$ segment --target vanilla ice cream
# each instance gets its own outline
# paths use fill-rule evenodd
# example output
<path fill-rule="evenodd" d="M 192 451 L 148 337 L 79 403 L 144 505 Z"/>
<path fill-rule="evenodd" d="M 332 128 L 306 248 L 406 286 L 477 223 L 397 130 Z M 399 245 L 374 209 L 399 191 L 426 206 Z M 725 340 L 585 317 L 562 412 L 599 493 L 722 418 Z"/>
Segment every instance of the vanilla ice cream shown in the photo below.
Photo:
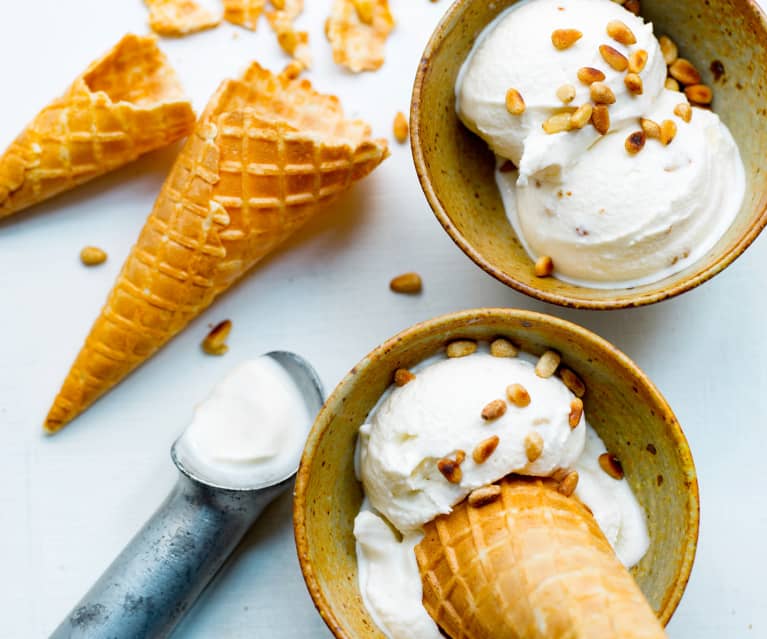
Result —
<path fill-rule="evenodd" d="M 182 464 L 189 470 L 206 481 L 228 488 L 245 489 L 277 482 L 291 475 L 297 469 L 307 433 L 313 419 L 300 388 L 285 368 L 272 357 L 266 355 L 259 358 L 242 363 L 217 384 L 209 397 L 197 406 L 192 422 L 176 444 L 174 450 Z"/>
<path fill-rule="evenodd" d="M 558 377 L 541 378 L 535 372 L 534 360 L 524 355 L 518 358 L 493 357 L 483 349 L 467 357 L 426 361 L 415 370 L 416 378 L 403 386 L 389 389 L 365 425 L 361 427 L 356 456 L 357 472 L 367 497 L 355 522 L 360 585 L 364 602 L 377 624 L 391 638 L 440 639 L 439 630 L 421 604 L 421 581 L 413 550 L 422 537 L 421 527 L 441 514 L 448 513 L 475 489 L 491 484 L 512 473 L 547 477 L 559 470 L 577 470 L 580 478 L 575 495 L 591 508 L 596 520 L 624 564 L 631 567 L 643 557 L 649 545 L 645 515 L 625 480 L 616 480 L 602 470 L 597 460 L 606 448 L 582 415 L 574 428 L 569 424 L 574 395 Z M 513 383 L 523 386 L 531 400 L 522 408 L 507 400 L 506 412 L 495 420 L 482 419 L 482 409 L 494 400 L 506 398 L 506 388 Z M 452 484 L 439 472 L 439 460 L 459 457 L 464 452 L 461 481 Z M 471 455 L 479 443 L 498 436 L 498 445 L 487 459 L 478 463 Z M 539 435 L 543 443 L 542 455 L 530 463 L 525 446 L 530 432 Z"/>
<path fill-rule="evenodd" d="M 499 167 L 511 160 L 518 170 L 497 171 L 496 177 L 511 224 L 533 261 L 544 255 L 552 258 L 557 278 L 591 288 L 627 288 L 659 281 L 690 266 L 710 251 L 729 228 L 741 206 L 745 191 L 745 172 L 736 143 L 716 113 L 695 107 L 689 123 L 674 113 L 678 104 L 689 104 L 684 93 L 665 90 L 666 66 L 651 25 L 609 0 L 525 0 L 504 12 L 481 35 L 461 71 L 456 87 L 458 114 L 467 127 L 483 138 L 499 158 Z M 578 70 L 588 66 L 603 73 L 616 101 L 608 106 L 610 130 L 603 136 L 592 126 L 551 134 L 543 130 L 543 123 L 552 116 L 591 102 L 590 87 L 578 79 Z M 616 71 L 602 57 L 598 48 L 605 43 L 627 58 L 642 50 L 648 59 L 640 74 L 643 88 L 640 96 L 629 91 L 624 82 L 626 71 Z M 668 146 L 649 138 L 639 153 L 628 153 L 625 139 L 641 129 L 641 117 L 659 123 L 668 120 L 676 125 L 676 135 Z M 561 51 L 552 45 L 552 32 L 557 29 L 576 29 L 584 34 L 573 46 Z M 636 42 L 626 46 L 607 36 L 607 23 L 619 20 L 631 30 Z M 520 115 L 512 115 L 506 107 L 506 93 L 511 87 L 521 92 L 527 109 Z M 563 84 L 575 88 L 575 98 L 566 105 L 556 94 Z"/>

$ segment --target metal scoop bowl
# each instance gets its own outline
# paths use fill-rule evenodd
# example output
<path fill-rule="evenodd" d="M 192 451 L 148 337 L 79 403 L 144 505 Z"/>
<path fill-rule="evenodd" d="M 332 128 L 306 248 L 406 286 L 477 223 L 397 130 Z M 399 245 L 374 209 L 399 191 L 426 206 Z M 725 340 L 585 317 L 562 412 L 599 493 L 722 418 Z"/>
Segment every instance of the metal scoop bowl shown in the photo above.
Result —
<path fill-rule="evenodd" d="M 53 633 L 51 639 L 155 639 L 169 636 L 266 507 L 292 484 L 297 467 L 284 477 L 270 483 L 243 488 L 234 488 L 207 481 L 203 470 L 190 464 L 179 448 L 180 437 L 171 448 L 171 457 L 180 472 L 176 485 L 160 507 Z M 288 352 L 273 352 L 266 354 L 284 368 L 300 390 L 310 415 L 316 415 L 323 403 L 323 386 L 311 365 L 299 356 Z"/>

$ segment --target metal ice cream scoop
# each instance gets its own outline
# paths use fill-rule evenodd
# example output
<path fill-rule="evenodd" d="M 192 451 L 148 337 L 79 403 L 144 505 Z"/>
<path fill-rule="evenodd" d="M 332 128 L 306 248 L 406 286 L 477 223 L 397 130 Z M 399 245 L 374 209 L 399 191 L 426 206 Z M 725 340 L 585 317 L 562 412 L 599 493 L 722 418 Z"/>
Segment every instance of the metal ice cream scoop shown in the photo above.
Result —
<path fill-rule="evenodd" d="M 169 636 L 268 504 L 291 485 L 297 468 L 275 481 L 245 488 L 230 488 L 208 480 L 198 467 L 191 468 L 179 451 L 179 438 L 171 448 L 171 456 L 180 473 L 177 484 L 160 507 L 54 632 L 51 639 L 155 639 Z M 314 369 L 302 357 L 286 352 L 272 352 L 267 355 L 283 367 L 300 391 L 310 415 L 314 416 L 324 403 L 322 385 Z"/>

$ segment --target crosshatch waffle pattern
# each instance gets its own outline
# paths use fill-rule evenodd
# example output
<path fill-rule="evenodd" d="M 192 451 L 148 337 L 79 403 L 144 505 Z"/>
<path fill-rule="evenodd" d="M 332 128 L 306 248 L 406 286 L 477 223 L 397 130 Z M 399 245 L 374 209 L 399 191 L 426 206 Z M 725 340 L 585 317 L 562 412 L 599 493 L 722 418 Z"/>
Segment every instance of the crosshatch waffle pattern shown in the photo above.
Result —
<path fill-rule="evenodd" d="M 260 18 L 265 8 L 266 0 L 224 0 L 224 17 L 228 22 L 245 27 L 252 30 L 256 30 Z"/>
<path fill-rule="evenodd" d="M 76 80 L 62 97 L 55 100 L 41 111 L 0 158 L 0 218 L 10 215 L 122 166 L 149 152 L 170 144 L 189 134 L 194 126 L 195 116 L 190 103 L 181 98 L 181 88 L 154 38 L 128 35 Z"/>
<path fill-rule="evenodd" d="M 176 162 L 141 233 L 103 309 L 74 364 L 46 420 L 47 430 L 58 430 L 146 360 L 213 302 L 217 297 L 322 208 L 348 189 L 352 183 L 370 173 L 388 154 L 386 140 L 371 140 L 369 126 L 344 119 L 337 100 L 315 94 L 308 82 L 276 77 L 259 67 L 252 67 L 244 77 L 250 81 L 226 81 L 217 92 Z"/>
<path fill-rule="evenodd" d="M 480 508 L 469 507 L 466 500 L 449 515 L 441 517 L 425 526 L 425 537 L 415 550 L 422 578 L 424 605 L 431 616 L 452 639 L 489 639 L 493 637 L 522 639 L 663 639 L 665 633 L 632 577 L 619 561 L 588 509 L 576 499 L 562 496 L 550 482 L 511 477 L 501 481 L 502 493 L 498 501 Z"/>

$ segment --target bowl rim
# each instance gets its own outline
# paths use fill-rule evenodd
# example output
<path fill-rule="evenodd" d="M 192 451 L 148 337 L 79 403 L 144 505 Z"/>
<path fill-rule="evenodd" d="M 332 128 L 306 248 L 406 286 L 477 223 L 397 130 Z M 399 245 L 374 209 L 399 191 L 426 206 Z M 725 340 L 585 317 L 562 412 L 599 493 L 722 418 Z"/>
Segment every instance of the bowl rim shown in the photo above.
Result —
<path fill-rule="evenodd" d="M 470 243 L 453 223 L 450 216 L 430 178 L 421 138 L 422 119 L 421 115 L 422 97 L 426 75 L 432 59 L 452 32 L 452 28 L 468 5 L 479 0 L 455 0 L 441 19 L 429 40 L 419 63 L 412 92 L 410 117 L 411 127 L 410 144 L 417 175 L 423 191 L 435 216 L 456 245 L 479 267 L 497 280 L 517 291 L 535 299 L 568 308 L 595 310 L 615 310 L 645 306 L 673 298 L 698 287 L 722 272 L 747 250 L 767 225 L 767 192 L 763 193 L 756 206 L 761 209 L 739 237 L 724 253 L 701 270 L 677 282 L 672 286 L 657 291 L 635 294 L 632 289 L 614 289 L 615 297 L 603 300 L 592 300 L 575 295 L 548 291 L 532 286 L 497 268 L 478 251 Z M 764 33 L 767 34 L 767 14 L 755 0 L 743 0 L 756 15 Z"/>
<path fill-rule="evenodd" d="M 645 387 L 666 418 L 663 422 L 681 460 L 688 487 L 686 548 L 673 587 L 666 592 L 659 618 L 663 626 L 667 625 L 677 608 L 687 587 L 696 555 L 700 525 L 700 497 L 696 470 L 691 450 L 686 437 L 669 404 L 652 381 L 629 357 L 607 340 L 580 325 L 546 314 L 527 310 L 508 308 L 479 308 L 445 314 L 410 326 L 376 347 L 348 372 L 331 393 L 317 416 L 308 436 L 295 482 L 293 505 L 294 536 L 299 563 L 308 591 L 319 614 L 337 639 L 360 639 L 346 633 L 326 597 L 310 559 L 306 511 L 307 507 L 306 495 L 319 445 L 329 425 L 360 372 L 378 364 L 382 356 L 397 346 L 413 341 L 425 333 L 469 325 L 477 326 L 489 320 L 511 324 L 529 322 L 568 332 L 578 340 L 588 342 L 590 346 L 617 360 L 621 367 Z"/>

